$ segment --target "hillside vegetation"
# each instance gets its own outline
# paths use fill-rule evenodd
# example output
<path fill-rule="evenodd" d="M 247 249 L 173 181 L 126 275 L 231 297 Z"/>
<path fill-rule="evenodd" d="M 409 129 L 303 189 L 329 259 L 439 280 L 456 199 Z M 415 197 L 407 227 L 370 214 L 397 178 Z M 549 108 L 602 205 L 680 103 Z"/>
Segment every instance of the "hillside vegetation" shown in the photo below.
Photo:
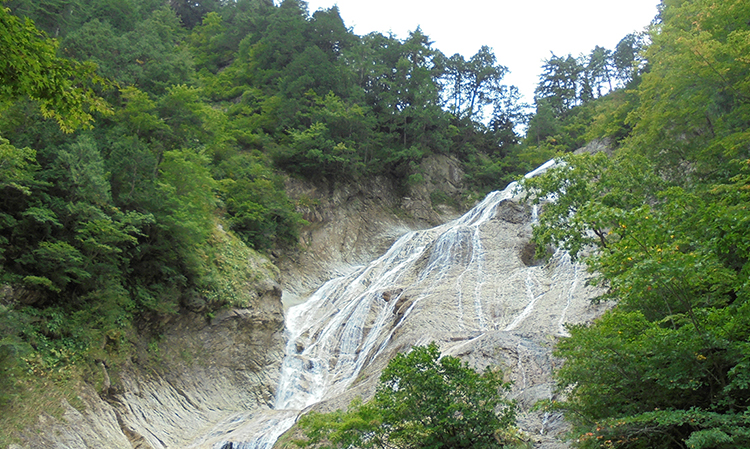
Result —
<path fill-rule="evenodd" d="M 544 65 L 531 115 L 513 86 L 503 85 L 504 68 L 486 46 L 471 57 L 443 55 L 419 28 L 404 39 L 378 33 L 359 36 L 347 29 L 336 8 L 311 12 L 302 0 L 253 0 L 189 2 L 182 0 L 4 0 L 0 6 L 0 258 L 0 416 L 12 417 L 30 393 L 131 359 L 140 341 L 159 338 L 158 318 L 189 310 L 210 316 L 221 307 L 250 305 L 244 288 L 254 274 L 241 262 L 258 253 L 275 257 L 296 246 L 303 220 L 284 190 L 285 176 L 297 177 L 331 187 L 377 175 L 394 179 L 404 193 L 422 180 L 418 163 L 432 154 L 450 154 L 462 162 L 471 188 L 480 193 L 497 188 L 548 159 L 568 153 L 597 138 L 616 146 L 615 155 L 569 156 L 548 175 L 526 182 L 539 199 L 554 192 L 559 200 L 546 206 L 535 233 L 542 252 L 552 243 L 585 260 L 615 307 L 592 325 L 572 327 L 556 349 L 566 363 L 557 374 L 561 399 L 547 406 L 566 411 L 573 426 L 571 443 L 581 447 L 658 448 L 728 448 L 750 446 L 750 265 L 750 25 L 750 4 L 741 0 L 665 0 L 648 33 L 627 35 L 613 51 L 599 47 L 580 57 L 553 55 Z"/>
<path fill-rule="evenodd" d="M 566 411 L 573 425 L 572 440 L 576 447 L 659 448 L 734 448 L 750 446 L 750 210 L 750 49 L 749 4 L 743 1 L 667 0 L 649 34 L 651 41 L 643 54 L 644 69 L 639 83 L 589 107 L 584 106 L 570 124 L 585 118 L 586 132 L 619 141 L 620 147 L 611 159 L 602 154 L 563 157 L 564 162 L 545 176 L 526 183 L 541 199 L 554 192 L 558 201 L 547 205 L 534 234 L 542 248 L 551 243 L 586 261 L 595 281 L 609 290 L 601 299 L 614 301 L 615 307 L 591 325 L 570 327 L 571 336 L 559 342 L 556 353 L 566 361 L 556 375 L 562 400 L 549 406 Z"/>

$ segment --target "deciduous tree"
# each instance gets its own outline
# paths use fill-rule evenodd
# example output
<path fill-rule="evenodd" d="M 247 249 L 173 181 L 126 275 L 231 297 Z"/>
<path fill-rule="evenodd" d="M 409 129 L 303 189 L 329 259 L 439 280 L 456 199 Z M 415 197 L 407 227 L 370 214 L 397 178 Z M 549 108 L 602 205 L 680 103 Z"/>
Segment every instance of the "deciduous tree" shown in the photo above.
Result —
<path fill-rule="evenodd" d="M 94 85 L 104 85 L 109 83 L 96 74 L 96 65 L 89 63 L 80 63 L 57 56 L 58 43 L 36 28 L 30 18 L 22 19 L 11 14 L 9 9 L 0 4 L 0 52 L 3 56 L 0 60 L 0 103 L 23 99 L 27 96 L 38 103 L 43 115 L 47 118 L 54 118 L 62 130 L 70 132 L 79 127 L 89 125 L 93 118 L 93 113 L 107 113 L 111 110 L 108 105 L 93 89 Z"/>
<path fill-rule="evenodd" d="M 391 448 L 396 447 L 425 448 L 496 448 L 512 442 L 502 434 L 511 435 L 515 419 L 515 403 L 502 397 L 502 392 L 508 390 L 510 385 L 502 381 L 502 373 L 488 368 L 480 374 L 456 357 L 441 356 L 436 343 L 426 346 L 416 346 L 407 354 L 398 354 L 382 373 L 374 399 L 367 403 L 353 402 L 347 412 L 338 411 L 330 414 L 311 413 L 301 418 L 300 424 L 306 431 L 308 439 L 297 443 L 305 447 L 322 443 L 338 448 L 357 447 Z"/>

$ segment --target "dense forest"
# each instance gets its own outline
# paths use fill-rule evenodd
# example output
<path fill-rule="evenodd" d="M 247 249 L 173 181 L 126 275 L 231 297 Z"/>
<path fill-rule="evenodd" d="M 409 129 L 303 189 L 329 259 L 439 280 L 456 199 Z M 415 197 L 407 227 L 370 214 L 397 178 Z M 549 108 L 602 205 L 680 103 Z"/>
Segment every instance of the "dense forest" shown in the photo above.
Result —
<path fill-rule="evenodd" d="M 349 31 L 336 8 L 311 12 L 301 0 L 184 1 L 180 0 L 3 0 L 0 14 L 0 258 L 0 410 L 13 411 L 30 383 L 42 375 L 63 383 L 101 362 L 113 366 L 133 356 L 137 324 L 156 322 L 151 318 L 191 310 L 210 315 L 221 307 L 248 305 L 239 285 L 250 274 L 241 262 L 253 251 L 278 255 L 295 246 L 304 221 L 283 189 L 286 176 L 334 186 L 373 176 L 390 177 L 405 191 L 422 181 L 418 163 L 432 154 L 452 155 L 462 162 L 471 188 L 480 193 L 499 187 L 540 163 L 602 138 L 615 147 L 614 156 L 568 156 L 547 176 L 526 182 L 539 199 L 554 191 L 559 201 L 546 206 L 535 234 L 542 250 L 552 243 L 585 260 L 615 307 L 593 325 L 573 327 L 556 351 L 567 362 L 557 375 L 562 399 L 547 406 L 566 411 L 573 425 L 572 442 L 581 447 L 664 448 L 730 448 L 750 445 L 750 292 L 748 187 L 750 183 L 750 4 L 741 0 L 664 0 L 648 33 L 627 35 L 613 50 L 597 47 L 586 55 L 551 56 L 543 65 L 532 114 L 514 87 L 503 84 L 504 68 L 487 46 L 471 57 L 443 55 L 420 28 L 404 39 L 378 33 L 359 36 Z"/>

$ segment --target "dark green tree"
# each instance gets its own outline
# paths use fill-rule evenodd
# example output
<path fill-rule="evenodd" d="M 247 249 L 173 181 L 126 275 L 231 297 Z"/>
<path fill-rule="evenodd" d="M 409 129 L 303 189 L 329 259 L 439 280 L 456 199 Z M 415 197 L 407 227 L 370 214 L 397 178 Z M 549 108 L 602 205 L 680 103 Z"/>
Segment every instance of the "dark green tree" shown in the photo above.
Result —
<path fill-rule="evenodd" d="M 747 38 L 747 23 L 739 18 L 750 11 L 750 6 L 741 1 L 729 1 L 713 6 L 704 1 L 689 2 L 667 2 L 661 14 L 662 21 L 651 34 L 652 43 L 645 52 L 649 71 L 643 75 L 639 91 L 639 107 L 629 117 L 629 123 L 634 126 L 633 145 L 642 147 L 664 173 L 672 179 L 683 179 L 688 182 L 706 182 L 712 179 L 726 180 L 732 171 L 726 171 L 730 161 L 747 157 L 748 136 L 746 123 L 750 117 L 749 109 L 750 99 L 747 93 L 748 63 L 743 55 L 750 50 L 750 44 Z"/>
<path fill-rule="evenodd" d="M 249 246 L 257 250 L 265 250 L 292 247 L 298 243 L 300 226 L 305 223 L 283 190 L 283 179 L 272 171 L 259 154 L 241 153 L 221 163 L 219 167 L 220 194 L 226 207 L 227 221 L 231 229 Z"/>
<path fill-rule="evenodd" d="M 316 11 L 312 14 L 310 35 L 314 44 L 328 55 L 331 60 L 336 60 L 341 57 L 350 49 L 354 46 L 357 41 L 356 37 L 348 30 L 344 23 L 337 6 L 334 6 L 329 9 Z"/>
<path fill-rule="evenodd" d="M 466 118 L 470 120 L 483 118 L 483 107 L 493 104 L 502 93 L 501 81 L 509 69 L 498 64 L 495 55 L 489 47 L 483 45 L 478 52 L 467 61 L 460 54 L 456 54 L 446 59 L 441 63 L 445 66 L 445 84 L 448 89 L 445 98 L 448 109 L 458 118 Z"/>
<path fill-rule="evenodd" d="M 603 95 L 602 89 L 606 89 L 605 93 L 613 90 L 613 68 L 611 51 L 597 45 L 592 51 L 588 57 L 586 66 L 584 70 L 584 75 L 589 81 L 591 88 L 592 99 L 600 97 Z"/>
<path fill-rule="evenodd" d="M 190 45 L 190 49 L 194 56 L 194 60 L 197 70 L 206 68 L 209 72 L 214 73 L 230 64 L 236 50 L 232 44 L 226 24 L 218 12 L 209 12 L 203 19 L 200 25 L 194 28 L 189 38 Z"/>
<path fill-rule="evenodd" d="M 536 106 L 536 113 L 531 117 L 526 135 L 526 143 L 534 145 L 541 145 L 550 137 L 554 136 L 559 133 L 561 126 L 561 122 L 556 115 L 553 107 L 547 99 L 538 99 Z"/>
<path fill-rule="evenodd" d="M 497 142 L 497 148 L 502 152 L 507 152 L 510 147 L 519 143 L 521 137 L 518 133 L 517 128 L 528 124 L 530 117 L 528 111 L 529 105 L 521 102 L 521 95 L 517 87 L 504 85 L 499 88 L 492 103 L 493 108 L 489 126 Z"/>
<path fill-rule="evenodd" d="M 89 8 L 86 1 L 80 0 L 54 0 L 42 3 L 29 0 L 15 0 L 11 1 L 3 0 L 13 12 L 20 17 L 30 18 L 36 25 L 41 30 L 54 38 L 64 37 L 70 29 L 73 29 L 80 25 L 80 21 L 85 19 L 88 16 Z"/>
<path fill-rule="evenodd" d="M 750 440 L 747 419 L 750 395 L 746 362 L 750 356 L 747 340 L 750 330 L 750 296 L 746 284 L 749 257 L 747 203 L 748 161 L 738 168 L 738 175 L 727 182 L 691 191 L 668 185 L 646 158 L 631 153 L 612 160 L 601 154 L 594 157 L 568 157 L 563 164 L 541 178 L 524 182 L 537 196 L 558 195 L 557 201 L 547 205 L 534 232 L 542 248 L 551 243 L 567 250 L 574 257 L 590 251 L 585 260 L 598 283 L 608 290 L 599 300 L 616 300 L 617 306 L 591 326 L 572 326 L 570 336 L 558 345 L 557 354 L 567 360 L 557 375 L 560 388 L 568 398 L 558 406 L 568 411 L 581 447 L 622 447 L 716 448 L 745 446 Z"/>
<path fill-rule="evenodd" d="M 567 157 L 559 167 L 526 184 L 539 198 L 554 193 L 556 201 L 546 204 L 534 237 L 544 245 L 556 245 L 584 258 L 596 280 L 607 291 L 600 299 L 616 301 L 613 309 L 589 326 L 573 326 L 556 351 L 566 362 L 556 375 L 565 400 L 555 405 L 568 413 L 576 446 L 588 448 L 730 448 L 750 446 L 750 372 L 749 368 L 750 292 L 747 287 L 750 256 L 747 191 L 749 176 L 746 127 L 747 99 L 740 86 L 746 86 L 747 23 L 741 16 L 749 10 L 745 2 L 667 1 L 650 35 L 652 42 L 645 51 L 646 67 L 637 49 L 641 44 L 636 34 L 623 38 L 613 56 L 618 83 L 632 88 L 601 104 L 603 113 L 629 117 L 616 132 L 628 131 L 617 156 Z"/>
<path fill-rule="evenodd" d="M 221 0 L 203 0 L 199 1 L 191 0 L 169 0 L 169 5 L 175 12 L 184 26 L 189 29 L 191 29 L 200 23 L 206 15 L 219 9 L 222 2 Z"/>
<path fill-rule="evenodd" d="M 537 102 L 543 99 L 550 105 L 557 116 L 562 116 L 581 102 L 581 75 L 584 69 L 578 60 L 570 55 L 566 57 L 560 57 L 553 54 L 550 58 L 546 60 L 543 66 L 543 71 L 540 77 L 540 82 L 535 91 L 535 98 Z"/>
<path fill-rule="evenodd" d="M 133 85 L 149 93 L 160 95 L 171 85 L 189 83 L 194 74 L 194 64 L 190 52 L 184 43 L 186 34 L 174 12 L 167 7 L 161 7 L 150 12 L 145 19 L 135 24 L 133 30 L 123 33 L 112 26 L 109 22 L 95 18 L 69 33 L 61 44 L 65 54 L 76 59 L 93 61 L 101 67 L 101 74 L 118 81 L 123 86 Z"/>
<path fill-rule="evenodd" d="M 626 87 L 636 80 L 644 69 L 644 57 L 642 54 L 645 48 L 645 36 L 637 33 L 631 33 L 620 40 L 611 56 L 616 79 L 622 87 Z"/>

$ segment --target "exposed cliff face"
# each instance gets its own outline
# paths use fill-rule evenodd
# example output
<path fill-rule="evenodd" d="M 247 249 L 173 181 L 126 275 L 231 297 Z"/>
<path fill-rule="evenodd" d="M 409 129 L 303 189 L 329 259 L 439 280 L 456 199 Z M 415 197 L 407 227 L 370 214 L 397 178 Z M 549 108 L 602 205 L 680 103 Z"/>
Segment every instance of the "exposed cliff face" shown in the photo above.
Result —
<path fill-rule="evenodd" d="M 444 354 L 459 356 L 480 370 L 489 365 L 500 366 L 513 384 L 512 397 L 518 400 L 521 410 L 519 425 L 536 448 L 554 449 L 568 447 L 560 438 L 566 427 L 559 414 L 531 411 L 537 400 L 554 398 L 553 369 L 559 362 L 550 355 L 555 341 L 566 334 L 564 324 L 587 322 L 602 313 L 606 305 L 593 306 L 589 300 L 600 292 L 586 285 L 586 273 L 583 267 L 573 264 L 562 254 L 557 254 L 546 265 L 534 260 L 530 248 L 532 211 L 512 197 L 482 212 L 488 214 L 487 220 L 472 217 L 464 224 L 421 231 L 408 243 L 398 242 L 404 248 L 382 258 L 394 265 L 375 266 L 350 277 L 352 284 L 328 289 L 323 297 L 329 304 L 303 312 L 323 319 L 335 310 L 337 314 L 349 313 L 348 301 L 355 301 L 357 310 L 369 310 L 366 318 L 349 317 L 340 325 L 348 327 L 352 321 L 361 320 L 361 336 L 354 349 L 345 354 L 344 344 L 316 342 L 317 346 L 333 345 L 334 349 L 327 357 L 311 351 L 300 352 L 297 357 L 307 365 L 319 360 L 336 367 L 354 354 L 367 360 L 354 382 L 345 390 L 333 382 L 315 409 L 325 411 L 345 407 L 356 396 L 367 398 L 373 394 L 380 372 L 395 354 L 416 345 L 437 341 Z M 313 323 L 313 328 L 300 334 L 297 346 L 301 349 L 313 345 L 311 337 L 335 331 L 335 325 L 324 329 Z M 409 263 L 406 253 L 422 242 L 430 242 L 418 251 L 419 258 Z M 333 336 L 332 341 L 343 340 L 354 332 L 345 329 Z M 400 275 L 394 277 L 391 270 L 404 268 Z M 387 273 L 385 278 L 370 273 Z M 277 446 L 287 447 L 282 440 Z"/>
<path fill-rule="evenodd" d="M 80 385 L 78 394 L 81 401 L 74 407 L 64 402 L 64 416 L 57 418 L 41 410 L 37 424 L 18 435 L 22 443 L 14 448 L 61 448 L 70 449 L 99 447 L 152 449 L 187 447 L 211 447 L 220 432 L 231 430 L 231 422 L 244 422 L 260 409 L 267 409 L 272 405 L 284 351 L 283 315 L 279 272 L 261 257 L 247 261 L 256 277 L 247 280 L 242 296 L 250 302 L 247 308 L 224 310 L 209 320 L 201 307 L 190 307 L 200 313 L 185 311 L 178 316 L 156 319 L 163 321 L 144 323 L 144 328 L 159 327 L 159 338 L 154 340 L 149 351 L 144 352 L 148 341 L 143 341 L 142 357 L 127 366 L 109 370 L 101 364 L 103 384 L 98 390 L 87 384 Z M 433 225 L 457 215 L 450 207 L 441 207 L 439 212 L 431 208 L 430 193 L 435 188 L 458 195 L 462 174 L 455 159 L 439 157 L 428 160 L 423 170 L 425 181 L 405 197 L 397 195 L 394 184 L 382 178 L 368 180 L 358 185 L 337 186 L 333 191 L 329 187 L 289 181 L 289 191 L 292 196 L 309 200 L 304 216 L 311 224 L 303 231 L 303 250 L 281 262 L 285 292 L 290 298 L 307 293 L 338 273 L 367 262 L 387 249 L 393 241 L 408 230 Z"/>
<path fill-rule="evenodd" d="M 122 384 L 109 399 L 118 415 L 121 426 L 135 440 L 142 440 L 154 449 L 184 447 L 208 434 L 215 423 L 235 414 L 248 412 L 273 401 L 278 369 L 283 353 L 282 313 L 278 294 L 274 294 L 272 300 L 251 309 L 236 309 L 223 311 L 207 324 L 204 317 L 189 316 L 180 319 L 169 328 L 160 345 L 164 350 L 164 366 L 155 368 L 158 374 L 146 375 L 139 368 L 121 374 Z"/>
<path fill-rule="evenodd" d="M 279 283 L 283 286 L 287 306 L 304 300 L 327 280 L 353 274 L 369 304 L 355 329 L 361 339 L 347 354 L 334 348 L 322 362 L 335 367 L 353 355 L 363 362 L 350 373 L 352 381 L 324 393 L 315 408 L 323 411 L 344 407 L 356 396 L 370 397 L 382 369 L 395 354 L 417 344 L 438 341 L 444 354 L 456 355 L 478 368 L 499 364 L 514 385 L 512 395 L 521 405 L 520 425 L 537 448 L 554 449 L 566 447 L 559 437 L 565 426 L 560 416 L 530 410 L 535 401 L 553 397 L 552 370 L 558 362 L 550 354 L 555 341 L 566 333 L 563 324 L 586 322 L 599 315 L 606 306 L 592 306 L 588 300 L 599 292 L 585 285 L 585 271 L 558 254 L 545 266 L 534 259 L 530 243 L 532 211 L 510 196 L 461 225 L 428 229 L 460 215 L 448 206 L 433 207 L 430 196 L 436 190 L 458 197 L 462 174 L 454 160 L 439 157 L 426 161 L 422 168 L 425 181 L 404 196 L 384 179 L 372 179 L 355 186 L 318 186 L 290 180 L 289 192 L 307 205 L 303 212 L 310 225 L 302 234 L 303 248 L 293 256 L 279 261 L 281 277 L 264 263 L 254 262 L 264 274 L 247 285 L 256 294 L 249 308 L 224 311 L 209 321 L 204 314 L 185 314 L 164 323 L 157 354 L 151 354 L 149 364 L 136 363 L 110 375 L 103 393 L 86 386 L 79 392 L 85 406 L 81 412 L 69 406 L 62 420 L 41 413 L 38 425 L 24 434 L 24 447 L 77 448 L 95 447 L 128 448 L 212 448 L 227 442 L 248 442 L 269 423 L 294 420 L 297 412 L 272 412 L 285 344 Z M 420 248 L 403 272 L 389 279 L 361 273 L 390 272 L 388 268 L 367 268 L 369 263 L 384 254 L 401 235 L 420 228 L 414 245 Z M 312 329 L 295 336 L 291 345 L 304 367 L 319 361 L 306 351 L 320 332 Z M 306 308 L 307 318 L 334 316 L 343 305 L 333 290 L 347 290 L 342 284 L 319 298 L 332 304 L 332 309 Z M 344 317 L 336 332 L 341 332 L 355 320 Z M 337 342 L 344 338 L 335 333 L 330 340 Z M 304 389 L 314 385 L 303 379 Z M 271 420 L 256 420 L 268 414 Z"/>
<path fill-rule="evenodd" d="M 462 211 L 446 205 L 432 205 L 431 193 L 437 191 L 444 192 L 450 198 L 458 199 L 463 191 L 463 172 L 458 161 L 454 158 L 439 155 L 428 158 L 421 164 L 420 171 L 423 177 L 423 182 L 409 188 L 405 195 L 399 195 L 397 187 L 392 180 L 380 177 L 362 180 L 359 184 L 338 185 L 334 187 L 295 180 L 288 180 L 287 189 L 290 196 L 303 204 L 301 211 L 310 225 L 304 229 L 301 238 L 301 249 L 289 257 L 279 261 L 282 277 L 285 304 L 290 305 L 303 300 L 325 281 L 349 271 L 351 267 L 365 264 L 385 252 L 395 240 L 408 231 L 435 226 L 457 217 Z"/>
<path fill-rule="evenodd" d="M 283 317 L 277 271 L 270 269 L 265 261 L 247 261 L 256 266 L 255 277 L 246 284 L 254 301 L 248 308 L 223 310 L 210 320 L 203 314 L 186 312 L 160 323 L 161 339 L 153 342 L 148 360 L 134 363 L 109 373 L 102 364 L 104 380 L 103 391 L 98 392 L 90 385 L 82 384 L 79 393 L 83 406 L 76 409 L 66 403 L 64 416 L 59 420 L 41 410 L 37 425 L 19 435 L 25 448 L 133 448 L 152 449 L 185 447 L 208 434 L 215 423 L 235 414 L 246 413 L 272 402 L 284 348 Z"/>

